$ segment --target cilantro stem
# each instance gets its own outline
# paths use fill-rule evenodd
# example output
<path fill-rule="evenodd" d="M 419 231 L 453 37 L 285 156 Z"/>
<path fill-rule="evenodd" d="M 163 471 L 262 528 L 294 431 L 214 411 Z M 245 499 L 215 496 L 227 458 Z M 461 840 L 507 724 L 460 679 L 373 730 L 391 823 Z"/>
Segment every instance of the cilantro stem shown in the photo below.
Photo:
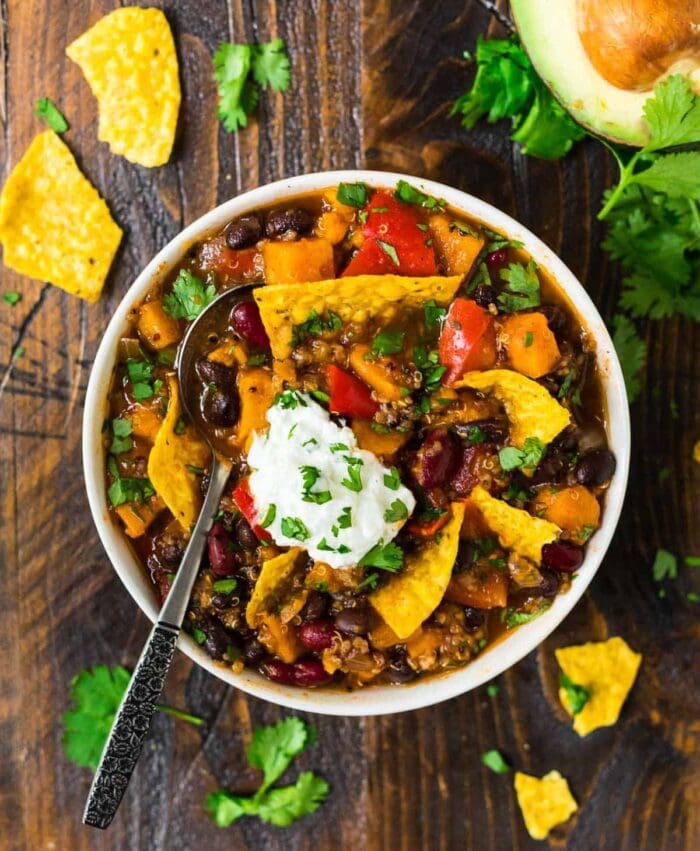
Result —
<path fill-rule="evenodd" d="M 202 726 L 204 723 L 204 719 L 198 717 L 172 707 L 165 705 L 159 704 L 155 706 L 157 710 L 163 713 L 192 724 L 196 726 Z"/>
<path fill-rule="evenodd" d="M 609 214 L 619 201 L 622 194 L 632 180 L 634 175 L 634 170 L 639 159 L 646 149 L 642 149 L 634 154 L 629 161 L 626 166 L 622 166 L 618 158 L 618 164 L 620 168 L 620 175 L 618 184 L 611 193 L 606 203 L 597 215 L 597 219 L 601 221 L 605 220 Z"/>

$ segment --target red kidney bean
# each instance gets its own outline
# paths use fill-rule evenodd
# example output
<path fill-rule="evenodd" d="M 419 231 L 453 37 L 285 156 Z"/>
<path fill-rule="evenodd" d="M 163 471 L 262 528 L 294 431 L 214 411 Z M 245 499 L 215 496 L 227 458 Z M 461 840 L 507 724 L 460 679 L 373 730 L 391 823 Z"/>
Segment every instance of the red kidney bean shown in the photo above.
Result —
<path fill-rule="evenodd" d="M 332 646 L 334 634 L 338 633 L 333 621 L 326 619 L 313 620 L 308 621 L 301 626 L 299 630 L 299 637 L 302 643 L 310 650 L 319 652 Z"/>
<path fill-rule="evenodd" d="M 487 254 L 486 263 L 490 271 L 496 271 L 505 264 L 507 257 L 507 250 L 503 248 Z"/>
<path fill-rule="evenodd" d="M 235 572 L 237 565 L 236 554 L 232 547 L 232 542 L 230 534 L 222 524 L 217 522 L 212 527 L 208 534 L 207 543 L 209 562 L 212 570 L 217 576 L 226 577 Z"/>
<path fill-rule="evenodd" d="M 539 587 L 532 591 L 546 598 L 551 598 L 556 596 L 559 588 L 560 582 L 558 574 L 552 570 L 541 567 L 540 572 L 542 576 L 542 581 Z"/>
<path fill-rule="evenodd" d="M 309 659 L 296 662 L 292 665 L 294 681 L 295 684 L 304 687 L 311 687 L 323 685 L 332 679 L 332 675 L 326 672 L 321 662 L 315 659 Z"/>
<path fill-rule="evenodd" d="M 583 549 L 565 541 L 556 541 L 552 543 L 546 544 L 542 547 L 542 557 L 545 565 L 556 571 L 566 573 L 573 573 L 580 567 L 583 562 L 584 556 Z"/>
<path fill-rule="evenodd" d="M 342 632 L 355 635 L 363 635 L 369 630 L 369 612 L 366 607 L 344 608 L 335 615 L 334 622 L 336 629 Z"/>
<path fill-rule="evenodd" d="M 261 319 L 257 304 L 252 301 L 244 301 L 237 304 L 233 309 L 231 315 L 231 324 L 233 328 L 242 338 L 255 347 L 264 351 L 270 351 L 270 341 Z"/>
<path fill-rule="evenodd" d="M 580 460 L 576 468 L 576 479 L 580 484 L 590 486 L 597 486 L 602 484 L 611 479 L 615 471 L 616 465 L 616 461 L 614 456 L 608 449 L 596 449 L 585 454 Z"/>
<path fill-rule="evenodd" d="M 425 488 L 431 488 L 443 485 L 449 478 L 460 459 L 460 447 L 458 439 L 450 432 L 444 429 L 433 429 L 427 436 L 418 454 L 418 471 L 417 478 L 420 485 Z"/>
<path fill-rule="evenodd" d="M 480 481 L 480 462 L 484 456 L 484 452 L 480 445 L 474 446 L 466 445 L 460 448 L 460 456 L 458 462 L 450 480 L 450 486 L 460 495 L 468 495 L 472 490 Z"/>
<path fill-rule="evenodd" d="M 285 663 L 277 659 L 270 659 L 260 664 L 260 672 L 270 680 L 277 683 L 287 685 L 295 685 L 295 673 L 294 668 L 291 664 Z"/>

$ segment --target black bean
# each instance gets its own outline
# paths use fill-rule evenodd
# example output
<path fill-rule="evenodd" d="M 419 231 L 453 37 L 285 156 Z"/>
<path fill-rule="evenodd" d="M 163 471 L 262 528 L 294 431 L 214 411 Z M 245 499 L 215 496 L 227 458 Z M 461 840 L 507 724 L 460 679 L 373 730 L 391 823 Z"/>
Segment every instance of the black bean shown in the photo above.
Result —
<path fill-rule="evenodd" d="M 226 227 L 224 233 L 227 246 L 232 249 L 241 249 L 253 245 L 261 238 L 262 232 L 262 227 L 259 216 L 253 213 L 242 217 L 229 223 Z"/>
<path fill-rule="evenodd" d="M 542 576 L 542 581 L 540 585 L 537 589 L 532 589 L 532 593 L 548 598 L 555 597 L 559 588 L 560 582 L 558 574 L 552 570 L 540 566 L 539 570 Z"/>
<path fill-rule="evenodd" d="M 345 608 L 335 615 L 334 622 L 336 627 L 339 631 L 356 635 L 363 635 L 368 631 L 369 625 L 369 611 L 364 607 L 357 607 L 353 608 Z"/>
<path fill-rule="evenodd" d="M 236 541 L 245 549 L 256 549 L 259 543 L 258 539 L 245 518 L 241 516 L 236 520 L 233 531 Z"/>
<path fill-rule="evenodd" d="M 159 547 L 159 555 L 161 563 L 166 566 L 178 567 L 184 553 L 183 548 L 177 544 L 171 543 Z"/>
<path fill-rule="evenodd" d="M 485 612 L 482 610 L 467 606 L 464 607 L 465 623 L 468 629 L 476 629 L 484 625 L 485 619 Z"/>
<path fill-rule="evenodd" d="M 222 427 L 230 427 L 236 423 L 238 416 L 238 401 L 235 388 L 220 389 L 216 386 L 209 386 L 205 391 L 202 399 L 201 408 L 204 419 L 212 425 Z"/>
<path fill-rule="evenodd" d="M 555 483 L 559 481 L 566 468 L 567 464 L 566 458 L 559 452 L 550 450 L 542 462 L 538 465 L 528 483 L 532 486 Z"/>
<path fill-rule="evenodd" d="M 305 605 L 300 614 L 304 621 L 313 621 L 324 617 L 327 611 L 328 603 L 327 598 L 322 594 L 316 591 L 312 591 L 309 596 Z"/>
<path fill-rule="evenodd" d="M 196 362 L 196 371 L 200 379 L 207 384 L 214 384 L 223 388 L 235 386 L 236 380 L 236 371 L 226 365 L 211 360 L 204 355 Z"/>
<path fill-rule="evenodd" d="M 212 658 L 219 660 L 223 658 L 229 645 L 233 643 L 232 638 L 220 622 L 213 618 L 209 618 L 202 628 L 206 637 L 204 642 L 204 646 L 206 650 Z"/>
<path fill-rule="evenodd" d="M 477 554 L 475 542 L 463 539 L 460 539 L 457 556 L 453 568 L 453 573 L 461 573 L 469 569 L 474 562 Z"/>
<path fill-rule="evenodd" d="M 243 646 L 243 652 L 245 663 L 251 666 L 255 666 L 263 659 L 267 652 L 265 647 L 257 638 L 253 637 L 246 640 Z"/>
<path fill-rule="evenodd" d="M 564 430 L 551 444 L 552 449 L 556 449 L 568 453 L 575 452 L 578 447 L 578 443 L 580 435 L 580 431 L 576 426 L 571 426 Z"/>
<path fill-rule="evenodd" d="M 474 299 L 482 308 L 488 308 L 490 304 L 496 304 L 498 293 L 495 287 L 489 285 L 481 284 L 476 288 L 474 295 Z"/>
<path fill-rule="evenodd" d="M 303 234 L 309 231 L 312 225 L 312 217 L 307 211 L 301 208 L 289 208 L 287 209 L 274 211 L 268 215 L 265 226 L 265 235 L 270 238 L 279 237 L 289 232 L 293 231 L 299 234 Z"/>
<path fill-rule="evenodd" d="M 608 449 L 596 449 L 585 454 L 580 460 L 576 468 L 576 479 L 580 484 L 590 486 L 598 486 L 610 480 L 615 472 L 616 462 L 614 455 Z"/>
<path fill-rule="evenodd" d="M 545 315 L 550 329 L 554 334 L 559 335 L 565 334 L 568 326 L 568 319 L 565 312 L 559 306 L 553 305 L 542 305 L 538 310 Z"/>
<path fill-rule="evenodd" d="M 211 598 L 211 602 L 214 607 L 220 609 L 224 609 L 230 606 L 231 601 L 232 597 L 230 593 L 222 593 L 218 592 L 213 594 Z"/>
<path fill-rule="evenodd" d="M 392 652 L 387 672 L 389 680 L 394 683 L 399 684 L 407 683 L 416 677 L 416 673 L 411 667 L 408 661 L 405 648 L 399 647 L 395 647 Z"/>

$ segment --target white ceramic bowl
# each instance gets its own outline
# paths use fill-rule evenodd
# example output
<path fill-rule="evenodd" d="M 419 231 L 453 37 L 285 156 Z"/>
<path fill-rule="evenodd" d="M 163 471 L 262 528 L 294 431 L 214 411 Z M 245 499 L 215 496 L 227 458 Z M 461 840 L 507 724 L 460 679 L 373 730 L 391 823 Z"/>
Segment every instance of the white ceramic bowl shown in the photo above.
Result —
<path fill-rule="evenodd" d="M 249 210 L 301 193 L 347 182 L 363 181 L 369 185 L 392 187 L 402 177 L 432 196 L 444 198 L 449 204 L 519 241 L 538 263 L 550 272 L 575 306 L 595 340 L 608 411 L 608 440 L 617 460 L 617 469 L 608 492 L 601 526 L 590 541 L 584 562 L 569 592 L 555 598 L 550 609 L 486 651 L 468 666 L 405 686 L 372 686 L 349 693 L 340 690 L 302 689 L 275 684 L 248 668 L 238 675 L 216 664 L 188 635 L 182 634 L 178 646 L 194 661 L 220 679 L 252 695 L 286 707 L 326 714 L 351 716 L 393 713 L 432 705 L 471 690 L 503 672 L 530 652 L 555 629 L 580 599 L 593 578 L 611 541 L 622 508 L 628 475 L 630 448 L 630 431 L 628 403 L 620 366 L 609 334 L 591 299 L 572 273 L 547 246 L 517 221 L 479 199 L 443 184 L 399 174 L 359 170 L 350 170 L 303 175 L 265 185 L 225 202 L 189 226 L 160 251 L 137 278 L 117 308 L 105 332 L 92 369 L 86 396 L 83 426 L 83 460 L 88 499 L 99 535 L 115 570 L 141 610 L 154 622 L 158 612 L 155 593 L 124 535 L 110 519 L 105 495 L 105 466 L 101 430 L 107 408 L 106 401 L 119 338 L 128 330 L 128 309 L 141 300 L 156 279 L 175 265 L 192 243 Z"/>

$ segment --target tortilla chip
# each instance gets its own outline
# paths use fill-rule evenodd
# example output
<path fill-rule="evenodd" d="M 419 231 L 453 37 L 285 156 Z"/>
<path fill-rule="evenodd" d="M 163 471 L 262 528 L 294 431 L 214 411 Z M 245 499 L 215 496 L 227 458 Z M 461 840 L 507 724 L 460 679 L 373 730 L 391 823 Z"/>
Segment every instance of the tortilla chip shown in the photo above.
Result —
<path fill-rule="evenodd" d="M 452 517 L 440 531 L 440 540 L 433 539 L 414 555 L 407 556 L 403 571 L 388 580 L 380 589 L 369 595 L 369 601 L 395 635 L 402 639 L 407 638 L 430 616 L 440 603 L 449 583 L 459 544 L 459 535 L 464 514 L 463 503 L 454 502 L 451 507 Z"/>
<path fill-rule="evenodd" d="M 159 430 L 148 460 L 148 476 L 156 491 L 186 533 L 190 532 L 198 517 L 202 502 L 201 487 L 201 477 L 192 471 L 189 467 L 203 469 L 211 463 L 211 450 L 196 434 L 192 426 L 188 425 L 182 434 L 176 434 L 175 430 L 181 413 L 178 379 L 173 375 L 168 377 L 169 403 L 167 414 Z"/>
<path fill-rule="evenodd" d="M 547 389 L 535 381 L 509 369 L 495 369 L 484 372 L 468 372 L 454 387 L 467 387 L 484 392 L 491 392 L 503 405 L 510 423 L 510 440 L 517 448 L 522 448 L 527 438 L 534 437 L 546 444 L 550 443 L 560 432 L 570 424 L 570 416 L 568 411 L 554 399 Z"/>
<path fill-rule="evenodd" d="M 78 64 L 98 102 L 99 112 L 98 138 L 108 143 L 114 153 L 122 155 L 132 162 L 151 167 L 167 163 L 172 149 L 181 99 L 176 50 L 168 22 L 161 9 L 124 7 L 109 13 L 67 47 L 66 52 L 70 59 Z"/>
<path fill-rule="evenodd" d="M 301 548 L 295 547 L 271 559 L 264 561 L 252 595 L 246 609 L 246 621 L 251 628 L 258 626 L 259 617 L 269 610 L 272 601 L 276 604 L 279 590 L 293 574 L 296 568 L 299 556 L 302 552 Z"/>
<path fill-rule="evenodd" d="M 562 670 L 572 682 L 588 690 L 589 698 L 579 713 L 573 716 L 573 728 L 582 737 L 600 727 L 613 725 L 618 720 L 622 707 L 635 680 L 643 656 L 633 651 L 621 637 L 614 637 L 602 642 L 591 642 L 581 645 L 562 648 L 555 651 L 556 658 Z M 566 711 L 572 715 L 564 689 L 560 689 L 559 698 Z"/>
<path fill-rule="evenodd" d="M 46 131 L 36 136 L 6 182 L 0 197 L 0 241 L 4 246 L 4 261 L 7 266 L 21 273 L 53 284 L 68 292 L 94 303 L 98 299 L 123 232 L 112 218 L 105 202 L 80 170 L 68 147 L 53 131 Z"/>
<path fill-rule="evenodd" d="M 418 278 L 393 275 L 367 275 L 307 283 L 269 285 L 257 288 L 254 292 L 265 328 L 271 341 L 273 358 L 283 360 L 291 354 L 293 327 L 305 322 L 314 310 L 322 316 L 334 311 L 345 323 L 366 321 L 371 316 L 388 322 L 402 307 L 417 308 L 433 298 L 439 305 L 446 305 L 451 301 L 462 280 L 462 276 L 443 277 L 439 276 Z"/>
<path fill-rule="evenodd" d="M 541 778 L 519 772 L 515 772 L 514 783 L 518 803 L 522 813 L 526 828 L 531 837 L 537 840 L 545 839 L 553 828 L 566 821 L 579 808 L 571 793 L 567 782 L 558 771 L 551 771 Z"/>
<path fill-rule="evenodd" d="M 492 497 L 481 485 L 477 485 L 470 493 L 470 500 L 479 510 L 491 531 L 497 535 L 501 546 L 539 565 L 542 559 L 541 552 L 543 546 L 557 538 L 561 531 L 554 523 L 531 515 L 525 510 L 514 508 L 504 501 Z"/>

